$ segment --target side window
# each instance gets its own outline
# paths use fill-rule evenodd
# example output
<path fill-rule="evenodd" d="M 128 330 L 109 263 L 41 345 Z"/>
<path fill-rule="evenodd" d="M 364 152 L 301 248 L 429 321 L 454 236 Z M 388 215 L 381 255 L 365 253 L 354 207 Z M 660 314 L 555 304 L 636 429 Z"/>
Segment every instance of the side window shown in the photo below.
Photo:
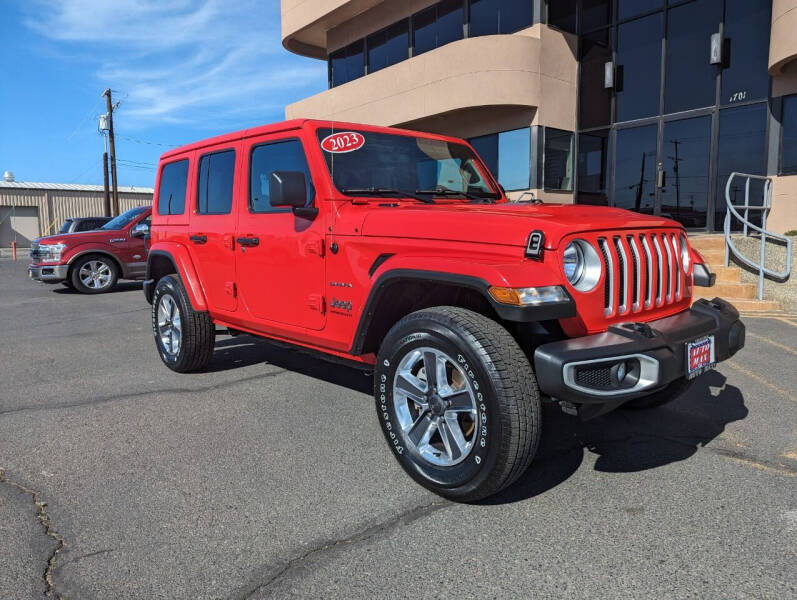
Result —
<path fill-rule="evenodd" d="M 275 171 L 297 171 L 305 173 L 307 188 L 307 197 L 305 206 L 310 206 L 315 196 L 315 192 L 306 158 L 301 142 L 296 138 L 257 146 L 252 149 L 250 163 L 250 178 L 249 207 L 251 212 L 259 213 L 276 212 L 286 212 L 291 209 L 279 207 L 272 207 L 269 196 L 269 177 Z"/>
<path fill-rule="evenodd" d="M 94 223 L 92 221 L 88 220 L 80 222 L 79 221 L 75 229 L 76 232 L 83 231 L 87 231 L 93 229 L 92 223 Z"/>
<path fill-rule="evenodd" d="M 200 160 L 199 169 L 197 204 L 197 214 L 227 214 L 231 213 L 235 159 L 235 150 L 228 150 L 203 156 Z"/>
<path fill-rule="evenodd" d="M 162 215 L 179 214 L 183 214 L 185 206 L 185 201 L 188 173 L 188 160 L 184 159 L 179 161 L 167 164 L 162 167 L 157 203 L 158 209 L 158 213 Z"/>

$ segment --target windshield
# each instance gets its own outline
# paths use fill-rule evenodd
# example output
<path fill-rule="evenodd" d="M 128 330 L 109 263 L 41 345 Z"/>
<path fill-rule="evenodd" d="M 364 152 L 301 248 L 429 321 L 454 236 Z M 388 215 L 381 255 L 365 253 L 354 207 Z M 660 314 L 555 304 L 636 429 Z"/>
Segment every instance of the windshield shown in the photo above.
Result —
<path fill-rule="evenodd" d="M 501 195 L 491 185 L 486 171 L 470 148 L 465 145 L 420 137 L 353 130 L 338 132 L 334 135 L 331 128 L 321 128 L 316 132 L 334 184 L 338 191 L 352 195 L 369 195 L 369 191 L 396 191 L 410 197 L 420 192 L 430 194 L 436 191 L 445 196 L 468 195 L 480 198 L 497 198 Z"/>
<path fill-rule="evenodd" d="M 137 207 L 129 210 L 117 216 L 102 226 L 101 229 L 106 230 L 118 230 L 122 229 L 142 214 L 148 210 L 148 207 L 144 206 L 145 207 Z"/>
<path fill-rule="evenodd" d="M 60 233 L 64 233 L 68 232 L 72 223 L 72 219 L 67 219 L 63 224 L 59 232 Z"/>

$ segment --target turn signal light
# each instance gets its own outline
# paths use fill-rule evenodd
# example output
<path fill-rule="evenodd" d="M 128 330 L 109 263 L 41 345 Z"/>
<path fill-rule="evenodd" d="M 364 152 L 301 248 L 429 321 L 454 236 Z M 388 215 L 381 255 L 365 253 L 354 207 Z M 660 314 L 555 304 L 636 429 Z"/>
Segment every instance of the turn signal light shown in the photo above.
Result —
<path fill-rule="evenodd" d="M 517 306 L 535 306 L 549 303 L 566 302 L 568 298 L 567 294 L 561 286 L 531 287 L 525 288 L 511 288 L 495 286 L 491 286 L 488 291 L 493 298 L 499 303 Z"/>

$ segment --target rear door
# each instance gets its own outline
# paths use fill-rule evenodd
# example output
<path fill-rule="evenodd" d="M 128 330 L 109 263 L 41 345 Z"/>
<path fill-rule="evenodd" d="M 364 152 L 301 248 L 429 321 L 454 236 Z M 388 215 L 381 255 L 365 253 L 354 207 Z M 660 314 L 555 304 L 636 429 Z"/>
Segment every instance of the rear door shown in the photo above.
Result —
<path fill-rule="evenodd" d="M 298 171 L 305 174 L 307 189 L 307 206 L 313 206 L 316 201 L 315 190 L 302 142 L 297 136 L 281 135 L 247 139 L 243 149 L 247 158 L 247 189 L 242 197 L 247 203 L 240 208 L 236 237 L 236 249 L 237 279 L 240 290 L 240 298 L 252 318 L 259 321 L 318 330 L 325 325 L 324 287 L 325 272 L 322 218 L 309 219 L 295 216 L 290 208 L 275 207 L 271 205 L 269 195 L 269 177 L 275 171 Z"/>
<path fill-rule="evenodd" d="M 188 233 L 189 249 L 210 306 L 213 310 L 234 311 L 237 307 L 235 284 L 235 263 L 234 246 L 235 214 L 233 210 L 233 198 L 238 196 L 235 172 L 238 153 L 236 145 L 217 148 L 199 155 L 197 165 L 196 189 L 190 195 L 192 202 Z"/>

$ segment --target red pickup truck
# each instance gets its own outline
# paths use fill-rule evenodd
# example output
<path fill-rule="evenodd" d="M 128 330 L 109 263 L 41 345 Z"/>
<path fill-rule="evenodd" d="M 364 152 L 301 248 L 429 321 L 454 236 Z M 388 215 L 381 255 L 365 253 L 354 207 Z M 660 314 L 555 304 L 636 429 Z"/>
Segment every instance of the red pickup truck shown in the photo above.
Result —
<path fill-rule="evenodd" d="M 693 285 L 712 286 L 713 277 L 698 253 L 692 250 L 682 225 L 669 219 L 605 207 L 511 202 L 470 145 L 458 138 L 340 122 L 295 120 L 209 139 L 163 154 L 158 172 L 145 293 L 152 306 L 152 330 L 161 359 L 172 371 L 187 372 L 205 368 L 212 354 L 217 327 L 278 340 L 373 370 L 376 413 L 390 448 L 408 474 L 432 491 L 453 499 L 471 501 L 498 492 L 525 471 L 534 456 L 541 431 L 541 400 L 554 401 L 565 411 L 588 419 L 623 405 L 653 407 L 682 395 L 697 375 L 737 352 L 744 345 L 744 327 L 735 308 L 721 299 L 692 303 Z"/>
<path fill-rule="evenodd" d="M 151 207 L 144 206 L 131 209 L 112 219 L 96 230 L 53 235 L 35 239 L 31 244 L 30 255 L 33 262 L 29 267 L 29 275 L 31 279 L 45 283 L 61 283 L 83 293 L 93 294 L 111 291 L 119 279 L 143 279 L 146 272 L 147 247 L 145 241 L 149 231 Z"/>

